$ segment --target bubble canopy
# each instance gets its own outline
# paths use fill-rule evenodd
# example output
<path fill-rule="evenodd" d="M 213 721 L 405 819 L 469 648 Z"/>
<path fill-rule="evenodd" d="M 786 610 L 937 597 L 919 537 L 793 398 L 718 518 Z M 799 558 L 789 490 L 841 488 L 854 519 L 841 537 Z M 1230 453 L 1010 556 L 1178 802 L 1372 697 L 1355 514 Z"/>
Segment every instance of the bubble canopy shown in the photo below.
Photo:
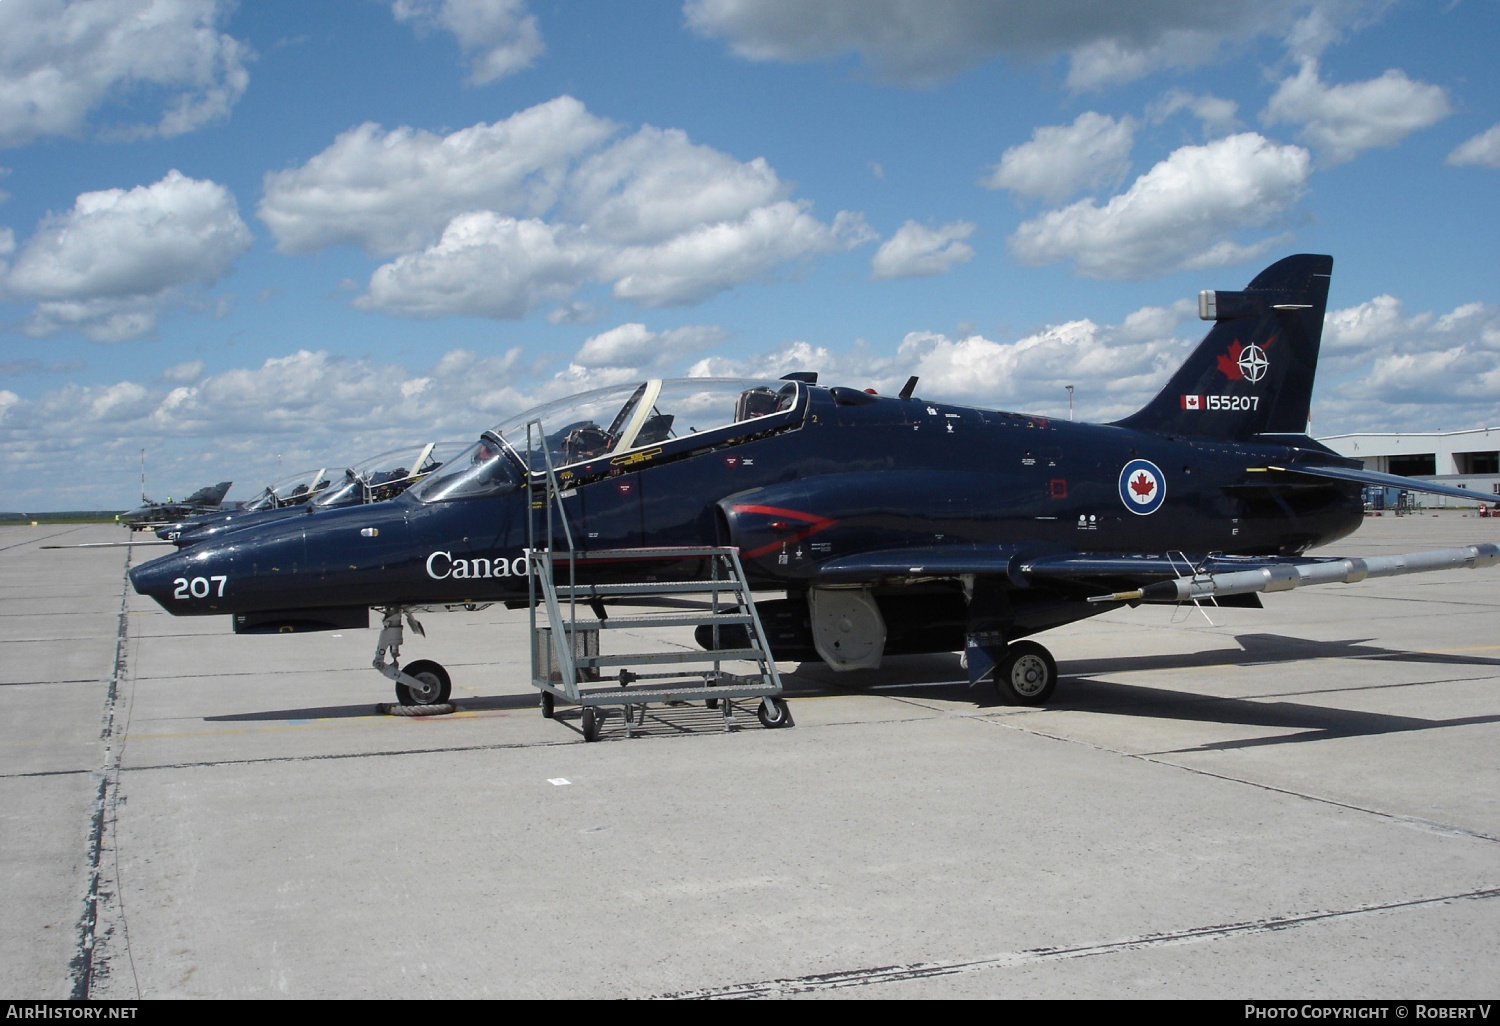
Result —
<path fill-rule="evenodd" d="M 703 378 L 670 380 L 654 379 L 581 393 L 534 408 L 499 423 L 471 447 L 410 490 L 419 501 L 430 502 L 489 495 L 519 487 L 527 470 L 541 474 L 549 463 L 556 469 L 667 444 L 686 438 L 713 434 L 716 442 L 754 431 L 753 421 L 798 408 L 806 388 L 796 381 Z M 529 442 L 527 425 L 540 420 L 540 436 L 533 425 Z"/>
<path fill-rule="evenodd" d="M 394 497 L 415 481 L 441 466 L 464 448 L 463 443 L 428 442 L 410 446 L 377 455 L 346 469 L 343 479 L 318 493 L 309 503 L 314 508 L 336 508 Z"/>
<path fill-rule="evenodd" d="M 306 501 L 330 485 L 330 480 L 324 467 L 316 470 L 300 472 L 269 485 L 262 493 L 243 507 L 247 511 L 276 508 Z"/>

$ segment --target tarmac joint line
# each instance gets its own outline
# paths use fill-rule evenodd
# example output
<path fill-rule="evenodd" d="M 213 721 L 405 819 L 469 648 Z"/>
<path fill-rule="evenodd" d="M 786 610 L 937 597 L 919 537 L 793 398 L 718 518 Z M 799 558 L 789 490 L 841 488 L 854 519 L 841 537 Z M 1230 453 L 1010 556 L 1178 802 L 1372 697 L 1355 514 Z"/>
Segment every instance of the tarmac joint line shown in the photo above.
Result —
<path fill-rule="evenodd" d="M 86 856 L 89 883 L 77 929 L 78 940 L 74 955 L 69 964 L 70 1000 L 89 1000 L 96 982 L 108 975 L 108 964 L 97 956 L 101 903 L 112 895 L 103 888 L 102 859 L 106 826 L 112 818 L 118 795 L 118 784 L 123 736 L 117 733 L 115 710 L 121 684 L 128 669 L 128 641 L 129 561 L 127 557 L 119 612 L 114 660 L 106 691 L 99 737 L 105 748 L 103 763 L 97 772 L 98 782 L 91 810 Z"/>
<path fill-rule="evenodd" d="M 725 1000 L 784 997 L 799 994 L 970 973 L 1016 967 L 1050 961 L 1217 940 L 1298 928 L 1326 921 L 1433 906 L 1461 900 L 1485 900 L 1500 897 L 1500 887 L 1489 887 L 1448 895 L 1362 905 L 1346 909 L 1258 919 L 1254 921 L 1198 927 L 1075 946 L 1037 948 L 980 959 L 925 962 L 858 969 L 654 995 L 660 999 L 692 999 Z"/>

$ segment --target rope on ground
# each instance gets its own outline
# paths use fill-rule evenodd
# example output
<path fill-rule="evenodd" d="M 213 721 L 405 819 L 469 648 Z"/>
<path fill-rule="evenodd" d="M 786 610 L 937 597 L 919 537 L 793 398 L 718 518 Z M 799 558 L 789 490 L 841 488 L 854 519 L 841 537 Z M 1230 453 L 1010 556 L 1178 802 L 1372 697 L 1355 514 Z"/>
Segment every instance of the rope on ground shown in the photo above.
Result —
<path fill-rule="evenodd" d="M 441 703 L 426 705 L 405 705 L 394 703 L 378 703 L 376 707 L 376 714 L 381 715 L 416 717 L 450 714 L 455 712 L 455 706 L 451 703 Z"/>

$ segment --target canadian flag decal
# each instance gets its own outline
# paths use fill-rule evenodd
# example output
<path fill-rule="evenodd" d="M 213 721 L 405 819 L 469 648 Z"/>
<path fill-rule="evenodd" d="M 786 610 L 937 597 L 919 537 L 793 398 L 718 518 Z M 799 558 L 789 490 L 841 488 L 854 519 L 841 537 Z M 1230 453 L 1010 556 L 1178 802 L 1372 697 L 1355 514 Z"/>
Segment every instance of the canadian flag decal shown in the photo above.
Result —
<path fill-rule="evenodd" d="M 1181 396 L 1181 408 L 1185 410 L 1202 410 L 1202 395 L 1193 395 L 1185 394 Z"/>

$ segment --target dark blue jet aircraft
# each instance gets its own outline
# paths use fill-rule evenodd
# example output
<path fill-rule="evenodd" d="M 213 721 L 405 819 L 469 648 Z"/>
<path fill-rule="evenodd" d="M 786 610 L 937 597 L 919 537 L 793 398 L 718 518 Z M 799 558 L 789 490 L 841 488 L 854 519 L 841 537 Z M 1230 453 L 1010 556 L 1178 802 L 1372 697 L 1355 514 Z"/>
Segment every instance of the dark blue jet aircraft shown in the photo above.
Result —
<path fill-rule="evenodd" d="M 1460 490 L 1366 471 L 1305 435 L 1332 264 L 1328 256 L 1297 255 L 1268 267 L 1241 292 L 1203 292 L 1199 312 L 1214 327 L 1154 400 L 1119 423 L 1090 425 L 918 399 L 910 382 L 898 398 L 817 384 L 811 373 L 777 381 L 658 380 L 589 392 L 530 411 L 485 432 L 472 447 L 393 501 L 270 523 L 145 563 L 130 573 L 135 588 L 178 615 L 231 614 L 238 632 L 367 626 L 371 606 L 390 618 L 412 609 L 496 602 L 528 606 L 527 519 L 544 506 L 548 456 L 579 549 L 729 544 L 737 547 L 751 583 L 786 593 L 756 606 L 777 659 L 824 660 L 836 669 L 873 668 L 885 654 L 962 651 L 971 681 L 993 678 L 1003 700 L 1036 705 L 1050 698 L 1058 675 L 1050 653 L 1026 637 L 1127 604 L 1207 600 L 1259 607 L 1258 592 L 1422 570 L 1493 565 L 1500 557 L 1495 545 L 1363 560 L 1304 557 L 1303 552 L 1351 534 L 1362 521 L 1361 487 L 1382 484 L 1473 498 Z M 448 687 L 414 688 L 397 682 L 402 702 L 446 701 Z M 719 648 L 743 647 L 746 640 L 721 627 Z M 688 572 L 695 562 L 657 566 L 657 576 Z M 526 425 L 536 419 L 544 429 L 530 444 Z"/>
<path fill-rule="evenodd" d="M 218 511 L 225 496 L 233 483 L 229 480 L 210 486 L 205 486 L 181 501 L 154 502 L 146 497 L 143 490 L 141 506 L 118 515 L 115 519 L 133 531 L 153 529 L 163 524 Z"/>
<path fill-rule="evenodd" d="M 221 538 L 229 533 L 268 521 L 392 499 L 464 448 L 464 444 L 427 442 L 408 446 L 374 456 L 346 469 L 341 476 L 321 470 L 311 474 L 304 473 L 268 489 L 246 507 L 166 526 L 155 533 L 182 548 Z M 311 481 L 317 488 L 304 487 Z"/>
<path fill-rule="evenodd" d="M 149 526 L 156 527 L 156 536 L 167 541 L 177 542 L 183 531 L 261 511 L 288 507 L 305 503 L 328 487 L 331 479 L 326 475 L 326 467 L 311 471 L 303 471 L 267 486 L 259 495 L 235 508 L 226 510 L 217 505 L 208 509 L 201 509 Z"/>

